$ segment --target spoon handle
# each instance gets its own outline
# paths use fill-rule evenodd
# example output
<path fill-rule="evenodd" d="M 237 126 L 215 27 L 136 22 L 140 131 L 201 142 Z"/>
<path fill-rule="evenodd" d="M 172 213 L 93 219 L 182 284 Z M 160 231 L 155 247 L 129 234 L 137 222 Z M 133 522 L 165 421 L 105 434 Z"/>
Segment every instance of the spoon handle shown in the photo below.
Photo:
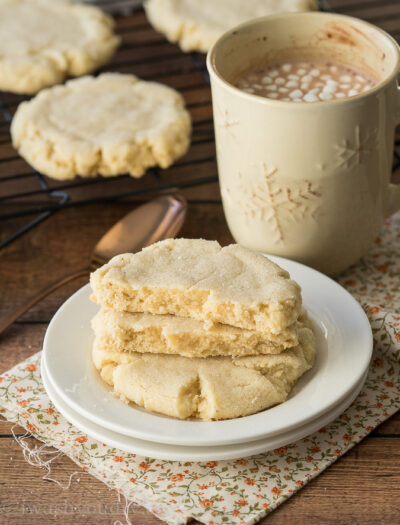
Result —
<path fill-rule="evenodd" d="M 21 316 L 33 306 L 46 297 L 54 291 L 71 281 L 89 274 L 89 268 L 85 268 L 74 272 L 57 280 L 41 290 L 35 295 L 17 309 L 11 312 L 4 318 L 0 320 L 0 335 L 13 323 Z"/>
<path fill-rule="evenodd" d="M 90 272 L 106 262 L 118 253 L 130 252 L 134 253 L 151 244 L 162 239 L 173 237 L 179 232 L 185 219 L 187 204 L 183 196 L 175 194 L 164 194 L 136 208 L 117 223 L 98 241 L 92 255 L 92 267 L 79 270 L 60 279 L 41 290 L 16 310 L 7 315 L 4 319 L 0 319 L 0 335 L 14 322 L 29 309 L 51 293 L 65 284 L 82 276 L 87 276 Z"/>

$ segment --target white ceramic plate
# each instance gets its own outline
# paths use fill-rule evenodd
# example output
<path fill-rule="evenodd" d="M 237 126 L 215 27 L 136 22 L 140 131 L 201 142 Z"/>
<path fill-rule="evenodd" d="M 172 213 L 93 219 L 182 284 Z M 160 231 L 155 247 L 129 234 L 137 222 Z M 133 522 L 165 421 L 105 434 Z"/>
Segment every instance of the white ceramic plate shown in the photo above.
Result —
<path fill-rule="evenodd" d="M 123 435 L 106 429 L 88 420 L 76 412 L 58 396 L 48 377 L 45 364 L 42 359 L 42 379 L 47 392 L 54 405 L 65 418 L 80 430 L 89 436 L 106 444 L 124 451 L 152 458 L 175 461 L 203 461 L 237 459 L 269 451 L 292 443 L 315 432 L 335 419 L 350 405 L 357 396 L 365 381 L 366 375 L 346 399 L 322 416 L 299 428 L 276 436 L 246 443 L 228 445 L 204 447 L 172 445 L 146 441 Z"/>
<path fill-rule="evenodd" d="M 141 408 L 127 405 L 115 398 L 99 376 L 91 361 L 90 350 L 93 337 L 89 322 L 99 308 L 88 300 L 91 293 L 89 285 L 84 286 L 64 303 L 53 318 L 47 330 L 44 342 L 44 357 L 49 377 L 58 396 L 76 412 L 100 426 L 121 434 L 152 442 L 189 446 L 217 446 L 254 441 L 293 430 L 317 418 L 349 396 L 368 369 L 372 351 L 372 337 L 370 325 L 361 307 L 346 290 L 326 276 L 308 267 L 286 259 L 271 256 L 270 258 L 289 271 L 291 275 L 302 287 L 303 302 L 314 324 L 317 340 L 317 356 L 315 366 L 300 379 L 287 402 L 251 416 L 229 420 L 209 422 L 197 421 L 183 421 L 152 413 Z"/>

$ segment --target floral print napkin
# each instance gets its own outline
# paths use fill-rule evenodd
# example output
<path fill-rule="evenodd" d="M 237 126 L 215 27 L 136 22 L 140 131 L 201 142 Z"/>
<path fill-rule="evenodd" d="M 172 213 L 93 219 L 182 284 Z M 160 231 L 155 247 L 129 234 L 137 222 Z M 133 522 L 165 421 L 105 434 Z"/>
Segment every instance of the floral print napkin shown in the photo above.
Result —
<path fill-rule="evenodd" d="M 366 257 L 338 280 L 363 306 L 370 320 L 374 334 L 374 355 L 364 388 L 350 407 L 332 423 L 306 438 L 290 445 L 248 458 L 228 461 L 190 462 L 173 462 L 137 456 L 115 449 L 88 437 L 67 421 L 53 406 L 46 394 L 40 376 L 40 352 L 0 376 L 0 405 L 2 414 L 10 421 L 20 424 L 39 440 L 63 452 L 83 469 L 124 495 L 128 502 L 135 501 L 171 525 L 185 524 L 192 517 L 208 525 L 249 525 L 255 523 L 269 513 L 361 440 L 377 426 L 400 408 L 400 316 L 396 311 L 400 305 L 400 212 L 386 222 L 380 236 Z"/>

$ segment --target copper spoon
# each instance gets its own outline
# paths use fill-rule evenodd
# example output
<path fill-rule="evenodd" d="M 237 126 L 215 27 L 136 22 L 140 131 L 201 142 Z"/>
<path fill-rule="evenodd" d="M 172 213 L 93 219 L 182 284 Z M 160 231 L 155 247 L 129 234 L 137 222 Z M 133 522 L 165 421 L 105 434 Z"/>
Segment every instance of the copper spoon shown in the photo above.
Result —
<path fill-rule="evenodd" d="M 16 310 L 7 315 L 4 319 L 0 320 L 0 335 L 4 332 L 8 327 L 33 306 L 63 285 L 80 277 L 85 276 L 107 262 L 115 255 L 129 252 L 134 253 L 155 242 L 164 239 L 174 237 L 180 231 L 185 218 L 187 206 L 185 198 L 180 195 L 162 195 L 137 208 L 126 215 L 109 229 L 98 242 L 94 248 L 89 266 L 69 274 L 44 288 Z"/>

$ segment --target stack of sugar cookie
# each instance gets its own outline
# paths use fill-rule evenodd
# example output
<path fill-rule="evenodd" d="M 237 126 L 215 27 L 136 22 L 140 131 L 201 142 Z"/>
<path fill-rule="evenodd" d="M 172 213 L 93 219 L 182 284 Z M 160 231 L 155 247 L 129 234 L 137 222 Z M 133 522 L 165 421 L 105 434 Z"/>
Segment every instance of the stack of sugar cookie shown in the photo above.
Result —
<path fill-rule="evenodd" d="M 95 335 L 92 358 L 102 377 L 123 401 L 131 401 L 150 410 L 183 419 L 194 417 L 209 420 L 233 418 L 254 413 L 283 402 L 299 377 L 313 366 L 315 351 L 315 340 L 309 320 L 302 309 L 300 289 L 287 272 L 263 256 L 238 245 L 232 245 L 222 248 L 217 242 L 198 239 L 169 239 L 152 245 L 138 253 L 118 255 L 91 275 L 92 297 L 102 307 L 91 322 Z"/>

